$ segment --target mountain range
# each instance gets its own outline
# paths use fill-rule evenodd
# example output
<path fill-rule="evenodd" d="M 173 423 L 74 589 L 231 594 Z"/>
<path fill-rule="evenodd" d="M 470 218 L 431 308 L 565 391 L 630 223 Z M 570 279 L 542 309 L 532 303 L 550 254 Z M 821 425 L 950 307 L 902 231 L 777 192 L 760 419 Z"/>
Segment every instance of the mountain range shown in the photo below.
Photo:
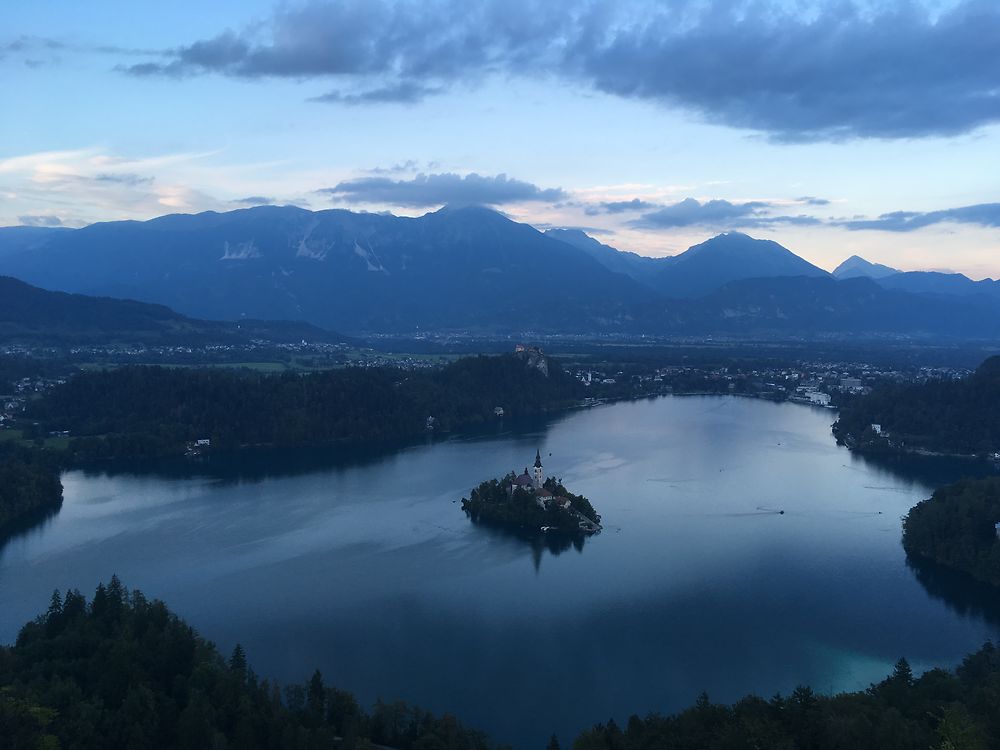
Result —
<path fill-rule="evenodd" d="M 158 303 L 198 320 L 301 320 L 318 327 L 358 333 L 417 334 L 428 331 L 462 331 L 485 334 L 524 332 L 579 334 L 732 335 L 748 336 L 889 335 L 989 338 L 1000 336 L 998 282 L 927 272 L 904 273 L 854 257 L 830 274 L 774 242 L 729 231 L 670 258 L 651 258 L 618 250 L 576 229 L 550 229 L 544 233 L 483 207 L 446 208 L 415 218 L 340 210 L 312 211 L 292 206 L 263 206 L 227 212 L 164 216 L 153 220 L 98 223 L 74 230 L 19 227 L 0 229 L 0 272 L 46 289 Z"/>

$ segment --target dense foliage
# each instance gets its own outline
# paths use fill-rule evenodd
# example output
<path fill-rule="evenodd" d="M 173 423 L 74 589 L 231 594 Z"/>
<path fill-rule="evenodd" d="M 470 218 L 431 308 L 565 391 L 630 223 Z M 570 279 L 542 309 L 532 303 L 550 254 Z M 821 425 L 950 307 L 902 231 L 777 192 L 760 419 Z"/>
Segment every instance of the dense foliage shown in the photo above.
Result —
<path fill-rule="evenodd" d="M 583 732 L 573 744 L 574 750 L 758 750 L 931 750 L 983 750 L 1000 746 L 1000 651 L 991 644 L 965 659 L 954 673 L 934 668 L 915 680 L 908 664 L 901 658 L 891 676 L 866 691 L 824 697 L 803 686 L 787 697 L 777 696 L 769 700 L 749 695 L 731 706 L 712 704 L 704 694 L 693 707 L 673 716 L 651 715 L 643 719 L 633 715 L 623 730 L 612 721 Z"/>
<path fill-rule="evenodd" d="M 58 468 L 50 458 L 42 453 L 10 442 L 0 443 L 0 538 L 13 527 L 25 521 L 58 509 L 62 501 L 62 489 Z"/>
<path fill-rule="evenodd" d="M 1000 451 L 1000 357 L 991 357 L 981 364 L 973 375 L 963 380 L 934 380 L 924 383 L 888 385 L 877 388 L 867 395 L 843 405 L 835 429 L 838 438 L 850 444 L 870 448 L 921 449 L 945 453 L 964 454 L 994 453 Z M 890 436 L 882 438 L 874 434 L 871 424 L 877 424 Z"/>
<path fill-rule="evenodd" d="M 23 627 L 13 647 L 0 647 L 0 745 L 16 750 L 46 748 L 276 748 L 361 748 L 379 745 L 405 750 L 487 750 L 492 746 L 481 733 L 466 729 L 452 716 L 437 717 L 401 703 L 379 703 L 367 713 L 348 692 L 328 686 L 318 671 L 306 683 L 282 687 L 255 675 L 238 644 L 228 660 L 160 602 L 126 589 L 116 577 L 88 603 L 79 592 L 54 593 L 47 613 Z M 916 679 L 902 658 L 890 677 L 864 691 L 823 697 L 804 687 L 769 700 L 749 695 L 731 706 L 713 704 L 703 695 L 692 708 L 671 716 L 630 717 L 623 730 L 613 720 L 582 732 L 573 744 L 574 750 L 644 750 L 655 748 L 702 750 L 845 750 L 983 750 L 1000 745 L 1000 650 L 989 644 L 965 659 L 955 673 L 935 668 Z"/>
<path fill-rule="evenodd" d="M 518 530 L 530 536 L 538 534 L 541 528 L 546 527 L 551 531 L 570 536 L 581 536 L 587 533 L 580 528 L 579 514 L 599 524 L 601 519 L 586 496 L 571 494 L 558 481 L 551 477 L 545 481 L 544 487 L 555 495 L 569 499 L 572 511 L 568 511 L 551 504 L 544 508 L 539 505 L 534 492 L 518 487 L 512 494 L 507 491 L 515 477 L 513 471 L 501 480 L 494 479 L 483 482 L 470 493 L 470 498 L 462 498 L 462 508 L 475 523 L 482 523 Z"/>
<path fill-rule="evenodd" d="M 186 442 L 209 438 L 213 448 L 231 449 L 249 445 L 291 446 L 331 441 L 364 441 L 408 438 L 425 431 L 429 416 L 438 431 L 495 419 L 494 408 L 500 405 L 508 416 L 519 416 L 565 405 L 579 397 L 581 385 L 549 359 L 547 376 L 521 356 L 469 357 L 437 370 L 405 372 L 390 368 L 352 368 L 307 374 L 263 374 L 244 371 L 143 367 L 124 367 L 116 370 L 80 373 L 32 405 L 30 415 L 46 430 L 69 430 L 74 437 L 69 448 L 76 459 L 151 456 L 182 453 Z"/>
<path fill-rule="evenodd" d="M 464 729 L 452 716 L 436 717 L 401 703 L 377 704 L 371 714 L 362 710 L 350 694 L 326 685 L 318 670 L 304 685 L 281 686 L 258 678 L 248 666 L 245 652 L 237 645 L 228 661 L 160 601 L 150 601 L 139 591 L 130 592 L 114 577 L 108 587 L 101 585 L 89 604 L 77 590 L 54 594 L 48 612 L 23 628 L 12 648 L 0 648 L 0 746 L 7 748 L 88 748 L 141 750 L 147 748 L 224 749 L 366 747 L 373 743 L 403 750 L 487 750 L 491 747 L 480 733 Z"/>
<path fill-rule="evenodd" d="M 908 554 L 926 558 L 948 567 L 967 573 L 984 582 L 1000 587 L 1000 543 L 994 527 L 1000 519 L 1000 478 L 989 478 L 980 480 L 965 480 L 936 490 L 932 497 L 919 503 L 911 509 L 904 521 L 903 545 Z"/>

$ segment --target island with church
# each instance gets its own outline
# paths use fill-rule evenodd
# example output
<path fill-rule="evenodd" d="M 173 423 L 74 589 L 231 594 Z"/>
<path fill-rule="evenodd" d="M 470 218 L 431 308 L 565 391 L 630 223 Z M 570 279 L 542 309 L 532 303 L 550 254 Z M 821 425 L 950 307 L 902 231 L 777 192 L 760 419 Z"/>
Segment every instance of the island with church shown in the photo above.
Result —
<path fill-rule="evenodd" d="M 462 508 L 473 522 L 507 529 L 528 537 L 551 535 L 578 538 L 598 533 L 601 529 L 601 518 L 587 498 L 570 492 L 554 477 L 545 478 L 540 454 L 537 450 L 532 473 L 526 467 L 521 475 L 512 471 L 502 478 L 485 481 L 472 491 L 469 498 L 462 498 Z"/>

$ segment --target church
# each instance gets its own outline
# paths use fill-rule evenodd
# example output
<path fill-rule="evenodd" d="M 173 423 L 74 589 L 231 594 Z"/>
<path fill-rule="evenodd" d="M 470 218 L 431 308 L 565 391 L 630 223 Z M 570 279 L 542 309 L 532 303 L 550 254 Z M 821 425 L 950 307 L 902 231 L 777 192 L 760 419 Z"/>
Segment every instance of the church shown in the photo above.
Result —
<path fill-rule="evenodd" d="M 541 461 L 540 452 L 536 449 L 536 456 L 532 473 L 530 475 L 526 466 L 522 474 L 516 476 L 511 483 L 509 490 L 511 493 L 516 489 L 520 488 L 537 492 L 543 490 L 544 476 L 543 466 Z M 511 474 L 515 474 L 512 470 Z"/>
<path fill-rule="evenodd" d="M 557 497 L 549 490 L 544 487 L 545 477 L 540 452 L 536 450 L 536 457 L 531 474 L 526 466 L 522 474 L 515 476 L 515 472 L 511 471 L 512 478 L 507 488 L 508 495 L 511 496 L 519 489 L 532 493 L 535 497 L 537 504 L 544 509 L 547 504 L 554 502 L 558 507 L 569 507 L 569 499 L 562 497 Z"/>

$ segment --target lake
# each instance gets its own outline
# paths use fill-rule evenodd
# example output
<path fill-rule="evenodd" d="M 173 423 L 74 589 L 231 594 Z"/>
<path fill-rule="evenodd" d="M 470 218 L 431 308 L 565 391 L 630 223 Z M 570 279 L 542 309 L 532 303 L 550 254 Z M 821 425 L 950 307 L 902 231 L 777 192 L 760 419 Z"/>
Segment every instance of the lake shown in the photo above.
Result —
<path fill-rule="evenodd" d="M 564 743 L 597 721 L 686 707 L 704 690 L 715 701 L 732 701 L 749 692 L 767 697 L 805 683 L 823 692 L 861 689 L 884 677 L 902 655 L 917 669 L 953 665 L 1000 630 L 990 611 L 949 595 L 948 583 L 923 583 L 907 564 L 900 544 L 901 518 L 940 478 L 926 475 L 927 465 L 880 467 L 837 447 L 829 430 L 835 414 L 818 408 L 729 397 L 671 397 L 597 407 L 542 421 L 344 459 L 331 451 L 284 452 L 132 473 L 66 472 L 64 507 L 54 518 L 0 547 L 0 640 L 10 643 L 23 623 L 46 609 L 52 589 L 76 587 L 88 595 L 112 574 L 166 602 L 227 654 L 239 640 L 258 674 L 287 682 L 305 680 L 318 666 L 327 682 L 352 691 L 363 701 L 404 699 L 439 713 L 445 711 L 520 748 L 541 747 L 555 731 Z M 588 496 L 604 518 L 604 532 L 575 547 L 555 551 L 470 524 L 459 503 L 479 481 L 529 466 L 540 448 L 546 472 L 562 478 L 569 490 Z M 962 472 L 948 464 L 940 477 Z"/>

